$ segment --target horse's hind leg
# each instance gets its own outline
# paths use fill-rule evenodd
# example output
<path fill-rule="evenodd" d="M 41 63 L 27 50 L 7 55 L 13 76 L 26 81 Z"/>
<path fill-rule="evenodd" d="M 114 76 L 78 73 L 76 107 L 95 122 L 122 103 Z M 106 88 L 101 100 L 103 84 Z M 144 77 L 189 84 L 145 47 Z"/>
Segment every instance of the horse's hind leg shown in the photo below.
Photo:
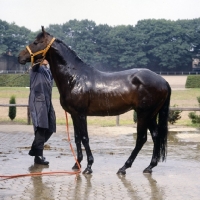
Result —
<path fill-rule="evenodd" d="M 85 173 L 89 174 L 93 172 L 92 171 L 91 167 L 94 161 L 94 160 L 89 144 L 89 139 L 88 135 L 87 126 L 86 116 L 84 115 L 75 115 L 77 116 L 72 116 L 74 126 L 75 136 L 75 141 L 77 148 L 77 158 L 79 163 L 82 161 L 83 157 L 81 146 L 81 141 L 83 145 L 84 145 L 87 156 L 87 160 L 88 164 L 86 169 L 82 172 L 85 174 Z M 73 168 L 77 168 L 77 165 L 76 162 Z"/>
<path fill-rule="evenodd" d="M 118 170 L 117 174 L 124 174 L 122 175 L 126 174 L 126 169 L 131 167 L 133 162 L 135 159 L 137 155 L 142 148 L 144 144 L 147 140 L 147 120 L 145 120 L 142 116 L 141 118 L 138 114 L 137 129 L 137 138 L 135 147 L 127 161 L 125 163 L 123 167 Z"/>
<path fill-rule="evenodd" d="M 158 126 L 156 120 L 156 116 L 155 118 L 151 120 L 148 127 L 150 131 L 154 145 L 152 158 L 150 164 L 143 172 L 144 173 L 152 173 L 152 168 L 156 166 L 157 166 L 159 158 L 160 145 L 159 141 L 158 140 Z"/>

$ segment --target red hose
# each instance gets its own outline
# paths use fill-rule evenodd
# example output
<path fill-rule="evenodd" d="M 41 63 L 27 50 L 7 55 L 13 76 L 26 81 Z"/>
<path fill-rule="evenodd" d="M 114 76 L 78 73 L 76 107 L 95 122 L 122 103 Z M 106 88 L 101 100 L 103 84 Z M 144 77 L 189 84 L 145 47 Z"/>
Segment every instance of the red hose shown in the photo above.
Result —
<path fill-rule="evenodd" d="M 61 171 L 45 172 L 38 172 L 26 174 L 22 174 L 8 175 L 0 175 L 0 178 L 9 179 L 22 177 L 33 176 L 50 175 L 59 174 L 63 174 L 76 175 L 80 173 L 81 171 L 80 165 L 77 160 L 76 156 L 71 143 L 69 131 L 68 120 L 67 113 L 65 110 L 66 122 L 66 129 L 68 137 L 68 141 L 70 145 L 70 148 L 71 150 L 77 165 L 79 169 L 77 170 L 79 171 Z"/>

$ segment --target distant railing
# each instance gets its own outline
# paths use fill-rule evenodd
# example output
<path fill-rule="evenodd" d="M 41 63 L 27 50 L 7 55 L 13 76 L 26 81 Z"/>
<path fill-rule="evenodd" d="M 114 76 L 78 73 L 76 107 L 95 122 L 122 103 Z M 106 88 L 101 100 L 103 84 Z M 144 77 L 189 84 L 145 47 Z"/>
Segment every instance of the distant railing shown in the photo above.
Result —
<path fill-rule="evenodd" d="M 155 73 L 162 75 L 196 75 L 200 74 L 200 71 L 179 71 L 175 72 L 161 71 L 155 71 Z M 27 73 L 27 70 L 0 70 L 0 74 L 23 74 Z"/>
<path fill-rule="evenodd" d="M 196 71 L 182 72 L 181 71 L 177 72 L 170 72 L 160 71 L 156 71 L 154 72 L 160 75 L 199 75 L 200 73 L 200 71 Z"/>
<path fill-rule="evenodd" d="M 189 108 L 175 107 L 170 107 L 169 111 L 170 110 L 175 111 L 200 111 L 200 108 Z M 120 124 L 120 117 L 118 114 L 116 117 L 116 126 L 119 126 Z"/>
<path fill-rule="evenodd" d="M 28 70 L 0 70 L 0 74 L 25 74 L 27 71 Z"/>
<path fill-rule="evenodd" d="M 175 111 L 200 111 L 200 108 L 188 108 L 174 107 L 170 107 L 170 110 Z"/>

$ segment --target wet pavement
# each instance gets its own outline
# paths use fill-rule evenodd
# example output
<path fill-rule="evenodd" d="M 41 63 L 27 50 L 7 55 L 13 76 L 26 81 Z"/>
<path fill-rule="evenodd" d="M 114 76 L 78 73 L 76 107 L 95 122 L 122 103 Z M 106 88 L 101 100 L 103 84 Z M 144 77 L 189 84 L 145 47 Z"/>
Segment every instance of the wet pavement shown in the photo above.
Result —
<path fill-rule="evenodd" d="M 151 175 L 141 173 L 149 165 L 152 154 L 152 140 L 148 133 L 148 140 L 141 151 L 130 169 L 126 170 L 127 174 L 119 177 L 116 173 L 128 158 L 134 146 L 136 138 L 135 128 L 131 127 L 119 126 L 121 127 L 89 127 L 90 143 L 94 158 L 93 171 L 93 175 L 60 175 L 25 177 L 4 180 L 0 178 L 0 200 L 18 199 L 27 200 L 60 200 L 64 199 L 79 200 L 103 200 L 107 199 L 124 200 L 142 200 L 146 199 L 157 200 L 167 199 L 171 200 L 186 199 L 199 200 L 200 196 L 200 134 L 199 130 L 190 128 L 171 128 L 168 141 L 168 154 L 167 161 L 159 164 L 153 170 Z M 0 148 L 0 175 L 8 175 L 38 172 L 59 171 L 65 170 L 70 171 L 75 161 L 70 150 L 65 130 L 65 126 L 59 126 L 57 131 L 48 142 L 44 153 L 50 163 L 49 167 L 44 167 L 33 164 L 33 157 L 28 156 L 28 152 L 33 139 L 32 126 L 16 125 L 11 126 L 0 125 L 0 137 L 1 141 Z M 83 171 L 86 166 L 86 156 L 84 150 L 84 159 L 82 163 Z M 73 146 L 75 147 L 73 139 L 73 129 L 70 127 L 71 138 Z"/>

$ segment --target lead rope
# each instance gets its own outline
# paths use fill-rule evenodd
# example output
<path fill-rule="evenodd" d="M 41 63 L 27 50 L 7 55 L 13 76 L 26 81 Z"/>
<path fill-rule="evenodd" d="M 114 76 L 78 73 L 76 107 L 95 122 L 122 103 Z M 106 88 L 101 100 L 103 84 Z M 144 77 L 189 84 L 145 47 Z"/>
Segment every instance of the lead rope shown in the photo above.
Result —
<path fill-rule="evenodd" d="M 4 178 L 2 180 L 15 178 L 31 176 L 37 176 L 46 175 L 63 174 L 78 175 L 81 171 L 80 165 L 77 160 L 76 156 L 71 143 L 69 131 L 68 120 L 67 113 L 65 110 L 66 122 L 66 129 L 68 138 L 68 142 L 76 163 L 78 167 L 78 170 L 76 171 L 61 171 L 45 172 L 38 172 L 27 174 L 23 174 L 7 175 L 0 175 L 0 178 Z"/>

